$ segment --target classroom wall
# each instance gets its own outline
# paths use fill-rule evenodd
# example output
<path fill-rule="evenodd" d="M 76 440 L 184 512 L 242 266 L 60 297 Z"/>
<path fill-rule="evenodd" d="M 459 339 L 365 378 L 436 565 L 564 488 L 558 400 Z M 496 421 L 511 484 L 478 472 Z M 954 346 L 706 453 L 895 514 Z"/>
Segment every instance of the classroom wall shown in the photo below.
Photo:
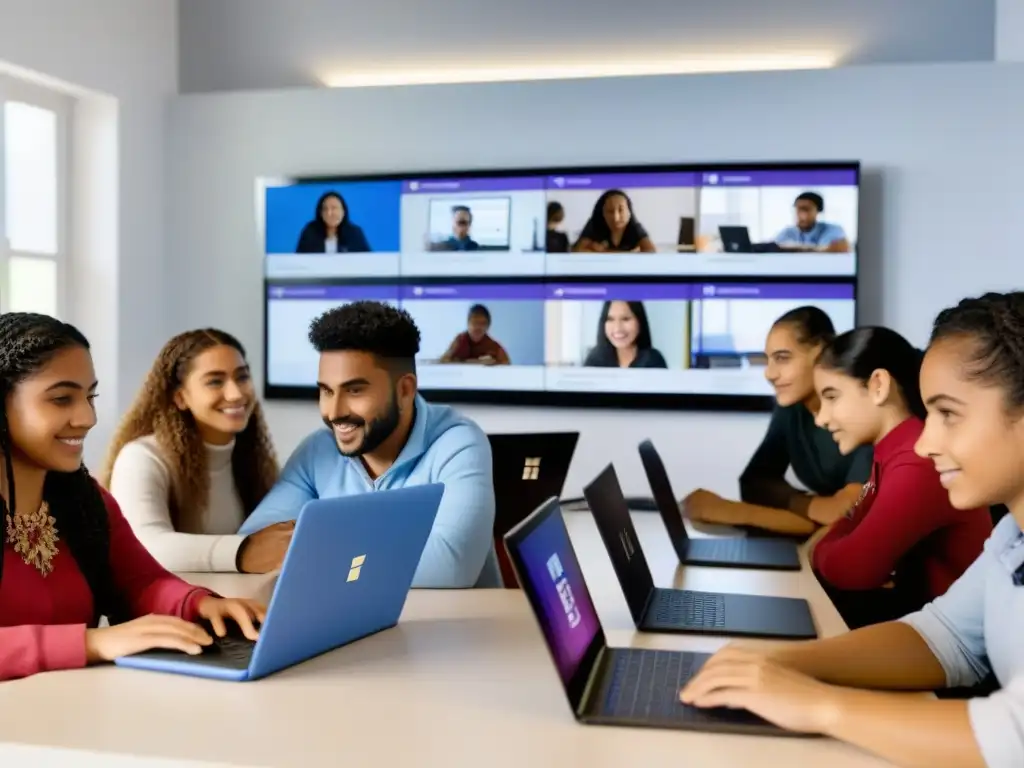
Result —
<path fill-rule="evenodd" d="M 860 239 L 862 252 L 861 321 L 891 324 L 919 344 L 925 341 L 934 313 L 967 293 L 1024 284 L 1024 270 L 1011 245 L 1019 216 L 1021 189 L 1016 170 L 1024 165 L 1024 102 L 1009 95 L 1024 92 L 1024 65 L 965 64 L 847 68 L 825 71 L 404 88 L 275 91 L 181 96 L 169 106 L 166 201 L 170 289 L 177 297 L 165 334 L 204 324 L 220 325 L 242 336 L 258 371 L 262 365 L 262 259 L 254 228 L 255 177 L 265 174 L 356 172 L 673 161 L 860 159 L 865 164 Z M 566 492 L 573 496 L 610 459 L 618 463 L 627 493 L 643 493 L 646 487 L 634 446 L 649 435 L 663 451 L 680 493 L 697 483 L 734 494 L 736 477 L 766 426 L 762 415 L 466 407 L 488 431 L 581 429 L 583 437 Z M 267 414 L 282 456 L 319 423 L 315 403 L 269 403 Z"/>
<path fill-rule="evenodd" d="M 95 467 L 118 420 L 150 363 L 155 346 L 164 341 L 167 324 L 162 278 L 164 271 L 164 190 L 165 109 L 168 98 L 177 91 L 177 5 L 175 0 L 1 0 L 0 5 L 0 71 L 13 70 L 17 75 L 35 78 L 74 97 L 71 208 L 71 285 L 67 318 L 80 326 L 91 338 L 100 383 L 99 423 L 86 445 L 86 462 Z"/>
<path fill-rule="evenodd" d="M 992 60 L 994 48 L 996 0 L 929 0 L 925 2 L 894 2 L 890 0 L 771 0 L 632 0 L 522 0 L 500 3 L 477 0 L 436 0 L 418 5 L 401 0 L 359 3 L 336 0 L 180 0 L 180 83 L 183 92 L 311 86 L 340 73 L 521 65 L 548 66 L 592 61 L 641 63 L 660 60 L 755 59 L 766 57 L 809 56 L 840 64 Z"/>

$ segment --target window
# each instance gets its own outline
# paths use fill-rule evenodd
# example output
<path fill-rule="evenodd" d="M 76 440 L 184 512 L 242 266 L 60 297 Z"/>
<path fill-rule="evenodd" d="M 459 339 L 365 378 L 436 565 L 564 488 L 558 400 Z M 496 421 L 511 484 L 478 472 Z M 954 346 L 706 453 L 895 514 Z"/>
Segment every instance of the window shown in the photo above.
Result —
<path fill-rule="evenodd" d="M 63 314 L 67 259 L 66 195 L 67 189 L 67 150 L 69 99 L 62 94 L 0 75 L 0 310 L 38 312 L 59 317 Z"/>

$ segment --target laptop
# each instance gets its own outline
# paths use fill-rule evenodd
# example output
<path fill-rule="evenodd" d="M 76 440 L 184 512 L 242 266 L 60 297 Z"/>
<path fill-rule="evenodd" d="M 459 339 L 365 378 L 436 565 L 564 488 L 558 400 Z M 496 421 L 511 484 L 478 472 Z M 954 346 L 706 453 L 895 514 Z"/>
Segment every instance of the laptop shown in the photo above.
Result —
<path fill-rule="evenodd" d="M 696 232 L 696 219 L 693 217 L 680 217 L 680 221 L 677 242 L 677 250 L 682 251 L 690 251 L 695 250 Z"/>
<path fill-rule="evenodd" d="M 688 652 L 609 647 L 571 542 L 557 499 L 549 499 L 504 537 L 505 547 L 538 623 L 576 720 L 584 724 L 666 728 L 761 735 L 797 735 L 783 730 L 743 710 L 697 708 L 680 703 L 678 692 L 711 655 Z"/>
<path fill-rule="evenodd" d="M 584 491 L 588 503 L 612 563 L 637 629 L 649 632 L 676 632 L 795 639 L 816 638 L 817 634 L 807 601 L 800 599 L 656 588 L 614 469 L 610 464 Z"/>
<path fill-rule="evenodd" d="M 302 508 L 256 643 L 237 633 L 218 639 L 200 655 L 192 656 L 176 651 L 154 650 L 119 658 L 115 662 L 118 666 L 230 681 L 256 680 L 397 624 L 443 496 L 444 484 L 437 483 L 352 496 L 310 501 Z"/>
<path fill-rule="evenodd" d="M 646 440 L 639 444 L 639 453 L 650 485 L 668 534 L 681 564 L 696 566 L 741 568 L 755 568 L 777 570 L 799 571 L 801 567 L 796 543 L 780 539 L 746 537 L 724 538 L 690 538 L 688 534 L 665 467 L 651 440 Z"/>
<path fill-rule="evenodd" d="M 749 253 L 753 252 L 753 246 L 750 238 L 748 226 L 719 226 L 719 235 L 722 242 L 724 252 L 729 253 Z"/>
<path fill-rule="evenodd" d="M 515 575 L 501 544 L 501 536 L 519 523 L 548 498 L 561 496 L 579 437 L 579 432 L 488 434 L 492 455 L 492 468 L 496 507 L 494 531 L 499 564 L 504 584 L 511 587 L 517 586 Z"/>

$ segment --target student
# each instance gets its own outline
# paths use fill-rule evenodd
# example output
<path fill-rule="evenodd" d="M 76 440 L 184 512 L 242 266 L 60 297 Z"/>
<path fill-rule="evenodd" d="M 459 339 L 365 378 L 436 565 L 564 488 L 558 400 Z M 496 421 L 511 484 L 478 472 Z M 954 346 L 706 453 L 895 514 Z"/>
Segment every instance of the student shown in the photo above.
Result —
<path fill-rule="evenodd" d="M 729 501 L 701 488 L 684 499 L 685 512 L 695 520 L 717 524 L 747 526 L 788 535 L 809 535 L 820 525 L 832 523 L 856 502 L 871 472 L 872 452 L 868 445 L 843 456 L 828 431 L 814 424 L 820 402 L 814 387 L 814 365 L 823 349 L 836 336 L 832 321 L 824 311 L 814 306 L 802 306 L 789 311 L 775 321 L 766 340 L 767 367 L 765 374 L 775 391 L 777 406 L 771 417 L 766 435 L 739 479 L 741 502 Z M 794 488 L 785 478 L 790 467 L 810 493 Z"/>
<path fill-rule="evenodd" d="M 966 299 L 937 316 L 921 372 L 921 391 L 928 410 L 925 428 L 914 449 L 933 462 L 953 506 L 965 510 L 1000 502 L 1010 508 L 987 542 L 983 553 L 946 594 L 900 621 L 879 624 L 830 639 L 794 644 L 766 653 L 727 647 L 711 658 L 681 693 L 682 700 L 703 707 L 745 708 L 790 730 L 824 734 L 853 744 L 898 765 L 1018 768 L 1024 764 L 1024 585 L 1024 472 L 1024 291 Z M 893 691 L 925 691 L 937 688 L 974 685 L 993 672 L 1002 689 L 970 701 L 926 698 Z"/>
<path fill-rule="evenodd" d="M 169 340 L 157 357 L 144 384 L 111 443 L 100 482 L 111 491 L 139 539 L 164 567 L 176 572 L 265 572 L 278 564 L 290 541 L 292 525 L 275 527 L 246 539 L 235 534 L 242 522 L 254 510 L 278 478 L 278 465 L 267 428 L 263 418 L 243 346 L 234 336 L 214 328 L 186 332 Z"/>
<path fill-rule="evenodd" d="M 564 223 L 565 213 L 563 205 L 556 201 L 550 201 L 547 206 L 547 221 L 545 250 L 549 253 L 568 253 L 570 245 L 568 235 L 558 229 Z"/>
<path fill-rule="evenodd" d="M 635 217 L 631 201 L 623 190 L 608 190 L 598 198 L 590 218 L 584 227 L 572 250 L 576 252 L 645 252 L 654 253 L 656 249 L 646 230 Z"/>
<path fill-rule="evenodd" d="M 953 507 L 931 460 L 914 454 L 914 446 L 923 431 L 926 413 L 919 387 L 921 353 L 899 334 L 885 327 L 865 327 L 839 335 L 824 350 L 814 370 L 815 387 L 821 402 L 815 423 L 829 431 L 844 456 L 864 445 L 874 445 L 874 468 L 857 504 L 829 527 L 813 548 L 812 564 L 850 629 L 903 616 L 946 592 L 978 556 L 993 527 L 987 507 L 959 510 Z"/>
<path fill-rule="evenodd" d="M 492 545 L 495 508 L 489 440 L 478 426 L 449 407 L 431 404 L 417 394 L 415 358 L 420 344 L 420 331 L 406 312 L 376 301 L 358 301 L 327 311 L 312 323 L 308 338 L 320 356 L 318 380 L 320 411 L 326 427 L 309 435 L 289 459 L 278 482 L 239 531 L 246 536 L 272 524 L 293 520 L 307 501 L 438 482 L 446 485 L 442 502 L 415 575 L 413 586 L 426 588 L 500 586 L 500 575 Z"/>
<path fill-rule="evenodd" d="M 355 252 L 368 252 L 372 251 L 363 229 L 351 221 L 348 205 L 339 192 L 329 191 L 320 197 L 317 203 L 315 217 L 302 229 L 296 248 L 296 253 L 333 254 Z"/>
<path fill-rule="evenodd" d="M 596 337 L 596 344 L 588 353 L 583 364 L 587 367 L 630 368 L 667 368 L 667 364 L 662 354 L 653 345 L 650 323 L 643 303 L 638 301 L 609 301 L 604 303 L 600 314 Z"/>
<path fill-rule="evenodd" d="M 440 359 L 441 363 L 462 363 L 488 365 L 510 365 L 511 361 L 507 352 L 502 345 L 489 335 L 491 324 L 491 315 L 487 307 L 481 304 L 475 304 L 468 309 L 467 330 L 458 334 Z"/>
<path fill-rule="evenodd" d="M 20 678 L 44 671 L 77 668 L 152 649 L 178 650 L 195 655 L 213 640 L 194 620 L 207 619 L 219 636 L 225 633 L 225 620 L 231 618 L 252 640 L 258 636 L 253 622 L 264 619 L 264 607 L 248 600 L 225 599 L 188 584 L 162 569 L 138 542 L 113 499 L 92 480 L 82 463 L 83 441 L 96 422 L 94 403 L 97 384 L 88 342 L 76 328 L 47 316 L 27 313 L 0 314 L 0 448 L 2 455 L 3 538 L 0 542 L 0 680 Z M 97 628 L 100 616 L 107 616 L 113 626 Z"/>

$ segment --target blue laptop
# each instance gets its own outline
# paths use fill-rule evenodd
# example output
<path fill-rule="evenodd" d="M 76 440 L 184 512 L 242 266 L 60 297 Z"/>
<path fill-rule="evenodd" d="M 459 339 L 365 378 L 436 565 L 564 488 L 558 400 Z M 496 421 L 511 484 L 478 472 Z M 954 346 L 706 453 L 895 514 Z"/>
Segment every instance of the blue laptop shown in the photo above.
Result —
<path fill-rule="evenodd" d="M 153 650 L 116 659 L 118 666 L 232 681 L 256 680 L 397 624 L 445 490 L 439 483 L 345 497 L 310 501 L 302 508 L 257 641 L 249 641 L 229 622 L 235 633 L 218 639 L 200 655 L 193 656 L 177 651 Z"/>

